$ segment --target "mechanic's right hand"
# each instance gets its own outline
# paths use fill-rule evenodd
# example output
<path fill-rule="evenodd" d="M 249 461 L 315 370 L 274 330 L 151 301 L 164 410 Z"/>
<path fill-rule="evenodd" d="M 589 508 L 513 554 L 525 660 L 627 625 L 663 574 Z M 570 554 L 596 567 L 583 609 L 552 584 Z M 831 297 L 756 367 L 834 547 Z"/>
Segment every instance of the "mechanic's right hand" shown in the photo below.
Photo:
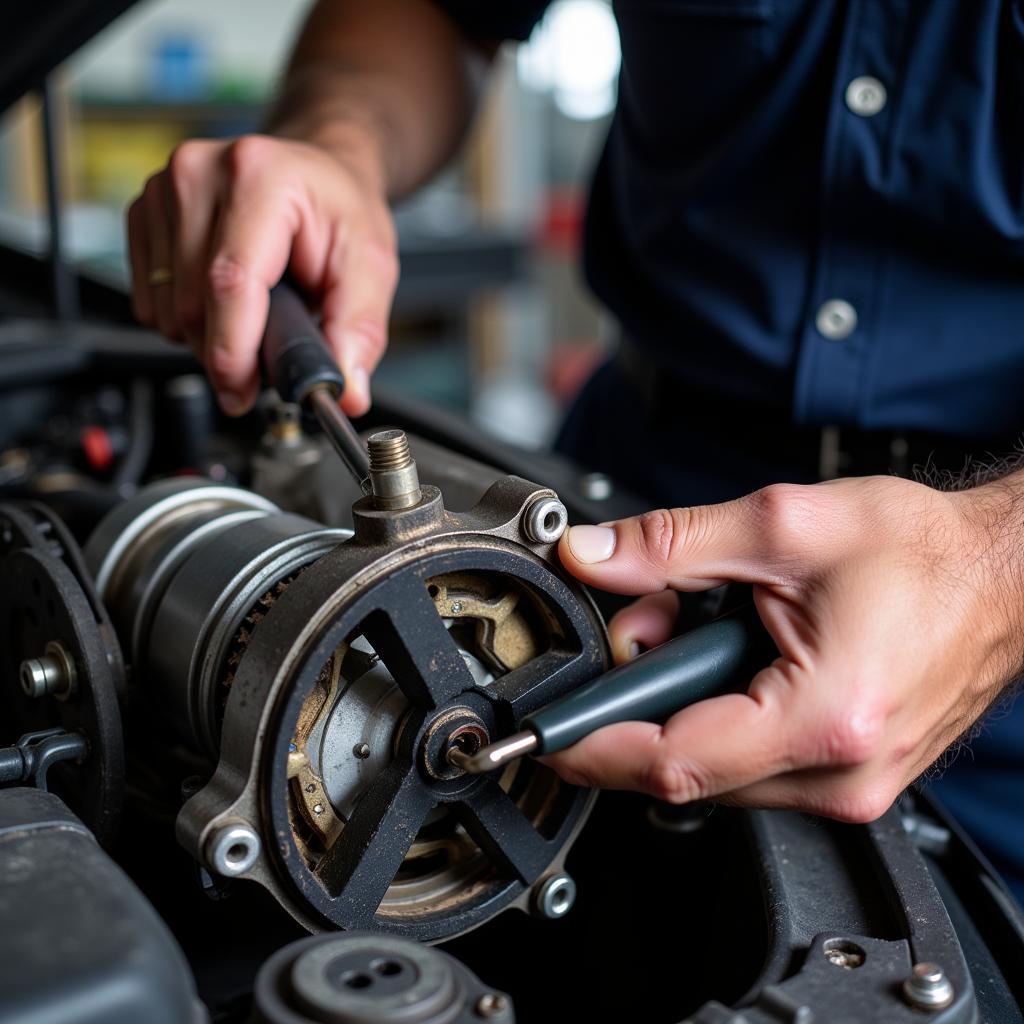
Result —
<path fill-rule="evenodd" d="M 397 239 L 384 192 L 383 177 L 370 158 L 351 151 L 340 157 L 305 142 L 254 135 L 231 140 L 189 140 L 176 147 L 164 169 L 151 177 L 128 211 L 133 307 L 140 322 L 191 346 L 206 368 L 224 412 L 237 416 L 252 407 L 259 387 L 258 351 L 268 312 L 269 290 L 289 268 L 299 288 L 320 301 L 323 330 L 347 379 L 342 406 L 349 415 L 360 416 L 370 405 L 369 377 L 384 351 L 390 306 L 398 278 Z"/>

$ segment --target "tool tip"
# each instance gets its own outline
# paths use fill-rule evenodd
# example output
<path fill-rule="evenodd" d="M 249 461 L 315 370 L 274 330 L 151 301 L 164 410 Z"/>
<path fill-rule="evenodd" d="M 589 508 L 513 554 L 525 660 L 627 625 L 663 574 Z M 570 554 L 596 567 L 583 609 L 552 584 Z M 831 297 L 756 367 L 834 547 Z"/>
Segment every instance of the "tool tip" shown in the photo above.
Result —
<path fill-rule="evenodd" d="M 502 767 L 513 760 L 534 752 L 539 744 L 534 732 L 524 731 L 488 745 L 471 755 L 459 750 L 453 749 L 448 752 L 448 759 L 453 764 L 469 774 L 482 774 Z"/>

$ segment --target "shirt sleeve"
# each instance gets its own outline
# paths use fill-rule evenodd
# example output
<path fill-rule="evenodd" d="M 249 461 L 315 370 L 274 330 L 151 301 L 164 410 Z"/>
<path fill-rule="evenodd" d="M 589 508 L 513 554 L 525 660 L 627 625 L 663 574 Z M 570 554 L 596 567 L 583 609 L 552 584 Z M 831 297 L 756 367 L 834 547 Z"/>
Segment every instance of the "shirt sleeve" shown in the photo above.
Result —
<path fill-rule="evenodd" d="M 501 41 L 508 40 L 525 41 L 549 4 L 551 0 L 517 0 L 513 2 L 494 2 L 490 0 L 432 0 L 435 4 L 446 12 L 468 37 L 475 39 Z"/>

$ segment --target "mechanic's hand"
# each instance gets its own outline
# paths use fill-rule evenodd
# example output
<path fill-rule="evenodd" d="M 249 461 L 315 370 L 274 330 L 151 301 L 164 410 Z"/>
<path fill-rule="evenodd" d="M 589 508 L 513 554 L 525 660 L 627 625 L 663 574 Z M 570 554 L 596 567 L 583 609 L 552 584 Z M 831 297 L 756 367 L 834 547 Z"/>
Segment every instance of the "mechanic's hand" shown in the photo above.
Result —
<path fill-rule="evenodd" d="M 380 176 L 371 160 L 354 151 L 338 157 L 305 142 L 263 136 L 248 136 L 228 141 L 190 140 L 177 147 L 164 170 L 152 176 L 127 213 L 135 311 L 139 321 L 191 346 L 206 368 L 225 412 L 240 414 L 253 405 L 258 389 L 257 353 L 268 311 L 268 291 L 289 267 L 299 287 L 320 300 L 323 329 L 347 380 L 342 406 L 350 415 L 361 415 L 369 406 L 369 376 L 383 353 L 390 306 L 399 273 L 395 233 Z"/>
<path fill-rule="evenodd" d="M 675 590 L 697 592 L 732 580 L 753 583 L 756 605 L 782 656 L 754 677 L 748 693 L 715 697 L 679 712 L 664 725 L 629 723 L 603 728 L 568 750 L 544 760 L 569 781 L 587 786 L 635 789 L 677 804 L 710 797 L 746 805 L 795 808 L 856 823 L 875 819 L 981 715 L 1020 666 L 1022 601 L 1018 579 L 1019 553 L 999 539 L 998 524 L 1008 521 L 998 490 L 942 493 L 906 480 L 878 476 L 809 486 L 776 485 L 727 504 L 650 513 L 599 527 L 573 527 L 562 539 L 560 552 L 564 565 L 585 583 L 621 594 L 649 594 L 618 614 L 610 625 L 617 661 L 669 639 L 678 610 Z"/>

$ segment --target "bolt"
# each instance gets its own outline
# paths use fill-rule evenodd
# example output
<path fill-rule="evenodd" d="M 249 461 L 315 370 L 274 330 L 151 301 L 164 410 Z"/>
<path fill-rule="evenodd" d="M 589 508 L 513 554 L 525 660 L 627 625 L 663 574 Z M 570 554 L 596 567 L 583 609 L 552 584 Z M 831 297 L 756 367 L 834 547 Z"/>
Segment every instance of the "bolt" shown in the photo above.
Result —
<path fill-rule="evenodd" d="M 933 1010 L 944 1008 L 952 1002 L 954 997 L 954 988 L 941 967 L 931 961 L 915 964 L 909 977 L 904 981 L 903 992 L 908 1002 L 918 1009 Z"/>
<path fill-rule="evenodd" d="M 584 475 L 579 483 L 582 496 L 591 501 L 603 501 L 608 499 L 614 490 L 610 480 L 605 474 L 596 472 Z"/>
<path fill-rule="evenodd" d="M 851 970 L 860 967 L 864 961 L 864 956 L 858 949 L 837 947 L 825 949 L 825 956 L 828 961 L 835 966 Z"/>
<path fill-rule="evenodd" d="M 325 809 L 323 804 L 318 803 L 313 806 L 313 812 L 317 815 L 323 814 Z"/>
<path fill-rule="evenodd" d="M 509 1000 L 502 993 L 487 993 L 480 997 L 476 1004 L 475 1009 L 476 1014 L 485 1019 L 493 1019 L 505 1014 L 509 1007 Z"/>
<path fill-rule="evenodd" d="M 369 474 L 372 491 L 377 507 L 386 510 L 405 509 L 420 503 L 422 496 L 416 466 L 404 431 L 394 429 L 377 432 L 368 438 Z"/>
<path fill-rule="evenodd" d="M 27 697 L 35 699 L 50 695 L 61 701 L 66 700 L 76 689 L 76 674 L 74 662 L 65 647 L 57 641 L 50 641 L 46 646 L 45 653 L 37 658 L 29 658 L 22 661 L 19 671 L 19 676 L 22 689 Z"/>
<path fill-rule="evenodd" d="M 363 742 L 355 745 L 353 751 L 354 756 L 362 760 L 369 758 L 371 753 L 371 749 L 367 743 Z"/>
<path fill-rule="evenodd" d="M 456 601 L 452 603 L 451 607 L 451 611 L 453 615 L 459 615 L 463 610 L 463 606 L 461 602 Z"/>
<path fill-rule="evenodd" d="M 313 783 L 308 783 L 305 787 L 305 791 L 310 794 L 315 793 L 317 786 Z"/>
<path fill-rule="evenodd" d="M 575 882 L 566 872 L 557 872 L 541 880 L 534 889 L 532 905 L 536 915 L 548 919 L 558 919 L 566 915 L 574 904 L 577 892 Z"/>
<path fill-rule="evenodd" d="M 535 543 L 547 544 L 556 542 L 564 532 L 568 524 L 568 514 L 564 504 L 555 497 L 539 498 L 531 504 L 524 513 L 522 525 L 527 538 Z"/>

